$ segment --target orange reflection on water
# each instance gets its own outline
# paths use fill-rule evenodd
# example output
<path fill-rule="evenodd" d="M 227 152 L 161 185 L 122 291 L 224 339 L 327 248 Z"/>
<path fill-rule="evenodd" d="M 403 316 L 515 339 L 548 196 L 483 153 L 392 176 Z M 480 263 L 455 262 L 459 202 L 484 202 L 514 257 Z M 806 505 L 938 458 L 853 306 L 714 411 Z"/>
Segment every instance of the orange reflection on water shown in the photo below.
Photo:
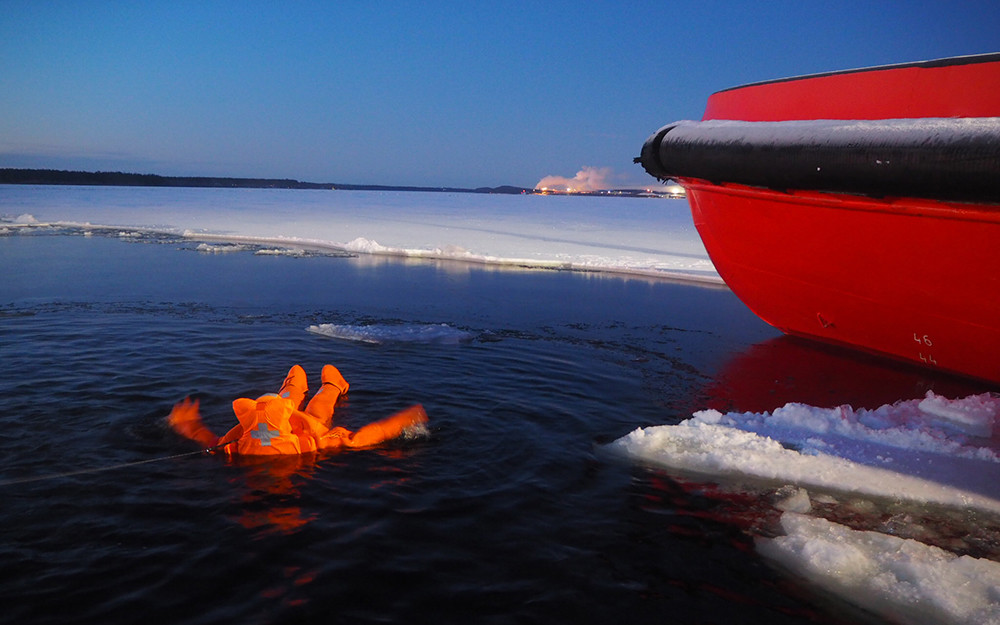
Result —
<path fill-rule="evenodd" d="M 263 536 L 272 533 L 290 534 L 315 519 L 317 515 L 304 515 L 300 506 L 284 505 L 298 500 L 299 492 L 296 482 L 300 478 L 308 480 L 313 477 L 316 467 L 316 454 L 299 454 L 301 455 L 254 457 L 233 457 L 231 463 L 244 469 L 244 474 L 246 489 L 241 499 L 242 511 L 236 521 L 249 530 L 259 531 Z"/>
<path fill-rule="evenodd" d="M 307 485 L 313 480 L 319 463 L 329 465 L 333 457 L 350 451 L 328 451 L 284 456 L 232 456 L 229 463 L 242 469 L 240 506 L 242 512 L 233 519 L 246 529 L 255 531 L 260 538 L 274 533 L 285 534 L 294 533 L 318 517 L 316 513 L 305 514 L 300 506 L 296 505 L 300 497 L 300 487 Z M 398 469 L 391 462 L 371 467 L 369 489 L 376 490 L 388 487 L 398 487 L 411 479 L 409 473 Z M 407 455 L 406 449 L 391 448 L 366 449 L 364 453 L 377 455 L 387 459 L 400 459 Z"/>

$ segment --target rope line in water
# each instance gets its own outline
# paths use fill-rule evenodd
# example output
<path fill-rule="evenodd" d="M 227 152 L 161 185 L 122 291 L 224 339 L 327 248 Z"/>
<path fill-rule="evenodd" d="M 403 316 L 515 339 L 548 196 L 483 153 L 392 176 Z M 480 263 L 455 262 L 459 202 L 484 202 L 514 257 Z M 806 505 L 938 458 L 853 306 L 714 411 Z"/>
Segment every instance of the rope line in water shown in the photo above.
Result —
<path fill-rule="evenodd" d="M 93 468 L 65 472 L 59 473 L 5 480 L 0 480 L 0 487 L 6 486 L 60 478 L 119 469 L 134 466 L 156 462 L 180 458 L 206 453 L 210 453 L 222 446 L 216 446 L 207 449 L 160 457 Z"/>

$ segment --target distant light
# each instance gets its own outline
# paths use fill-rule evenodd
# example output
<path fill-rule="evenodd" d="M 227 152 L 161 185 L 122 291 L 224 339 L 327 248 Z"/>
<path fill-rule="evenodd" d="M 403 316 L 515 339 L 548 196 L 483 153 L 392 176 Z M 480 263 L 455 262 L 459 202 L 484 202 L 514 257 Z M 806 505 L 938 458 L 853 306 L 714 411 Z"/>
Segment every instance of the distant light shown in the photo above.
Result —
<path fill-rule="evenodd" d="M 664 190 L 669 198 L 677 199 L 686 197 L 686 192 L 683 186 L 675 184 L 666 186 Z"/>

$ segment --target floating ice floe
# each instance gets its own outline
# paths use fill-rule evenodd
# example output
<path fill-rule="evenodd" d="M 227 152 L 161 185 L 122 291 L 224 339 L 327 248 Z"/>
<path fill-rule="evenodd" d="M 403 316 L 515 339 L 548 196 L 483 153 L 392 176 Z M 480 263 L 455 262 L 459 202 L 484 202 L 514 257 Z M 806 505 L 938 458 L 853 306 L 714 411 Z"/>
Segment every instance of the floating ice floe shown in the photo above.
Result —
<path fill-rule="evenodd" d="M 777 486 L 788 495 L 777 500 L 783 536 L 756 539 L 759 553 L 782 567 L 861 608 L 902 623 L 1000 623 L 1000 562 L 961 555 L 916 540 L 868 530 L 860 530 L 806 514 L 814 512 L 809 492 L 818 493 L 817 500 L 837 502 L 828 492 L 915 504 L 928 511 L 969 513 L 977 527 L 1000 514 L 1000 458 L 992 440 L 993 422 L 1000 413 L 1000 399 L 990 393 L 952 400 L 928 392 L 924 398 L 898 402 L 872 410 L 788 404 L 770 413 L 722 413 L 712 410 L 701 411 L 679 424 L 638 429 L 608 445 L 609 450 L 639 462 L 659 466 L 712 481 Z"/>
<path fill-rule="evenodd" d="M 297 248 L 265 248 L 261 249 L 254 250 L 254 255 L 269 256 L 281 256 L 302 257 L 310 255 L 303 249 Z"/>
<path fill-rule="evenodd" d="M 872 410 L 855 410 L 848 406 L 825 408 L 790 403 L 772 413 L 722 413 L 712 410 L 701 411 L 677 425 L 640 428 L 611 444 L 610 449 L 641 461 L 687 472 L 726 478 L 740 478 L 838 492 L 847 492 L 1000 512 L 1000 458 L 987 439 L 955 431 L 992 432 L 992 421 L 1000 411 L 1000 400 L 989 393 L 951 401 L 930 392 L 924 399 L 904 401 Z"/>
<path fill-rule="evenodd" d="M 471 340 L 473 335 L 445 324 L 359 325 L 320 324 L 309 326 L 306 330 L 312 333 L 338 339 L 378 344 L 399 342 L 404 343 L 455 344 Z"/>
<path fill-rule="evenodd" d="M 786 511 L 780 519 L 784 535 L 770 539 L 758 538 L 756 544 L 759 553 L 812 583 L 865 609 L 898 622 L 936 624 L 958 623 L 976 625 L 1000 623 L 1000 563 L 985 559 L 956 555 L 942 549 L 913 540 L 871 531 L 858 531 L 833 522 Z"/>
<path fill-rule="evenodd" d="M 215 245 L 206 243 L 201 243 L 194 248 L 199 252 L 215 254 L 221 253 L 242 252 L 250 249 L 248 246 L 240 244 L 219 244 Z"/>

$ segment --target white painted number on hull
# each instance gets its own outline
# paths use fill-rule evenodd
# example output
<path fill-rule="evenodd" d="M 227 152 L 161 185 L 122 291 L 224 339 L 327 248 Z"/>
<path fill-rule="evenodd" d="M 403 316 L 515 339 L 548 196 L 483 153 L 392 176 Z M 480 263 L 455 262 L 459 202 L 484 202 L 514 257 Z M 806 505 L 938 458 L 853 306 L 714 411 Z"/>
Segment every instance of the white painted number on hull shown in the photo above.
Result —
<path fill-rule="evenodd" d="M 913 340 L 920 346 L 929 348 L 933 346 L 933 342 L 927 334 L 920 335 L 919 333 L 915 332 L 913 334 Z M 924 354 L 922 349 L 918 353 L 918 357 L 923 362 L 936 365 L 937 361 L 930 353 Z"/>

